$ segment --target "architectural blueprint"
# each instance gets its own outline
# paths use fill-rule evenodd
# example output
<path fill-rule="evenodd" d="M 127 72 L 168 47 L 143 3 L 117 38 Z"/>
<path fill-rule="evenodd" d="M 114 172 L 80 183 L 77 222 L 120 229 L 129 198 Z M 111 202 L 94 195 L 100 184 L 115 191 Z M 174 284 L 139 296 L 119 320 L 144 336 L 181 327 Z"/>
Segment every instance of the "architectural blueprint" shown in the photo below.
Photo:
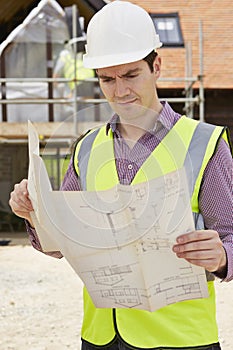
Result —
<path fill-rule="evenodd" d="M 34 210 L 32 218 L 44 251 L 60 250 L 64 256 L 82 280 L 97 308 L 134 308 L 152 311 L 173 303 L 191 299 L 207 297 L 208 293 L 205 273 L 204 269 L 190 264 L 183 259 L 178 259 L 171 249 L 178 235 L 194 230 L 194 226 L 184 168 L 153 180 L 135 185 L 127 186 L 118 184 L 110 190 L 95 192 L 82 191 L 78 192 L 52 191 L 45 166 L 38 152 L 36 132 L 30 123 L 29 128 L 30 159 L 29 180 L 29 191 Z"/>

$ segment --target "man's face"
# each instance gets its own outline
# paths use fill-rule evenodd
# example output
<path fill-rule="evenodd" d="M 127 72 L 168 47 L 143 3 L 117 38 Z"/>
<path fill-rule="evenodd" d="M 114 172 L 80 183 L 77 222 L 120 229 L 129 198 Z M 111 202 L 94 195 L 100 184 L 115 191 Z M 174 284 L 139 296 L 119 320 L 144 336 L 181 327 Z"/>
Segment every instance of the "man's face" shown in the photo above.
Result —
<path fill-rule="evenodd" d="M 129 121 L 144 114 L 148 109 L 157 111 L 158 101 L 156 90 L 156 81 L 160 72 L 160 59 L 156 58 L 154 65 L 155 70 L 152 73 L 146 61 L 142 60 L 136 62 L 98 69 L 97 72 L 99 79 L 100 86 L 105 97 L 110 104 L 113 110 L 123 119 Z"/>

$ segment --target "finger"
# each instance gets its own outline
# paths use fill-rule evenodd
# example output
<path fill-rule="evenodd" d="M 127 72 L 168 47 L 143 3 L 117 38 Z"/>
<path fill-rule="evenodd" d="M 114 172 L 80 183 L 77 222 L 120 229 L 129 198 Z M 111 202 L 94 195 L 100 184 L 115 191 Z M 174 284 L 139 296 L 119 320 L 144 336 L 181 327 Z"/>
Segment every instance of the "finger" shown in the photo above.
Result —
<path fill-rule="evenodd" d="M 15 184 L 13 193 L 19 197 L 23 197 L 28 200 L 29 200 L 29 194 L 27 186 L 28 182 L 25 178 L 24 180 L 22 180 L 19 184 Z"/>
<path fill-rule="evenodd" d="M 29 211 L 33 210 L 32 204 L 28 198 L 23 196 L 19 197 L 17 196 L 13 193 L 11 196 L 11 198 L 9 204 L 12 206 L 18 208 L 16 209 L 22 208 L 22 210 Z"/>
<path fill-rule="evenodd" d="M 177 255 L 179 258 L 183 258 L 191 260 L 201 260 L 214 259 L 219 260 L 216 258 L 220 257 L 221 253 L 219 249 L 219 251 L 215 250 L 201 250 L 197 251 L 193 251 L 177 253 Z"/>
<path fill-rule="evenodd" d="M 194 264 L 195 265 L 203 267 L 209 271 L 214 272 L 212 271 L 217 271 L 221 266 L 221 262 L 223 261 L 223 265 L 222 266 L 225 266 L 226 262 L 226 258 L 224 263 L 223 259 L 225 256 L 225 251 L 223 247 L 221 245 L 221 247 L 214 249 L 210 250 L 196 251 L 177 253 L 177 257 L 179 258 L 183 258 L 190 263 Z"/>
<path fill-rule="evenodd" d="M 17 202 L 14 202 L 11 198 L 10 205 L 11 206 L 13 213 L 14 213 L 18 216 L 25 219 L 29 220 L 31 219 L 30 212 L 28 209 L 26 209 L 21 206 L 19 206 Z"/>
<path fill-rule="evenodd" d="M 29 212 L 34 209 L 32 207 L 32 206 L 27 205 L 22 201 L 19 199 L 14 199 L 14 197 L 11 197 L 11 198 L 9 202 L 10 205 L 14 211 L 16 211 Z"/>
<path fill-rule="evenodd" d="M 11 194 L 10 200 L 9 203 L 11 207 L 16 207 L 17 209 L 22 208 L 22 210 L 31 211 L 33 210 L 32 204 L 29 198 L 28 199 L 28 195 L 26 192 L 22 192 L 22 193 L 18 191 L 18 192 L 13 191 Z"/>
<path fill-rule="evenodd" d="M 211 272 L 213 272 L 217 270 L 218 268 L 218 262 L 213 259 L 204 259 L 200 260 L 192 259 L 186 259 L 188 262 L 192 264 L 197 266 L 202 267 Z"/>
<path fill-rule="evenodd" d="M 28 194 L 27 184 L 28 186 L 28 181 L 25 179 L 24 178 L 21 182 L 14 185 L 14 191 L 19 192 L 17 191 L 21 192 L 24 191 L 22 192 L 27 192 Z"/>
<path fill-rule="evenodd" d="M 219 237 L 217 232 L 213 230 L 199 230 L 191 232 L 178 236 L 177 239 L 177 243 L 183 244 L 186 243 L 193 241 L 199 241 L 206 240 L 214 238 Z"/>
<path fill-rule="evenodd" d="M 180 253 L 184 252 L 195 251 L 208 250 L 217 249 L 222 246 L 222 243 L 218 236 L 218 238 L 217 239 L 213 239 L 198 241 L 194 241 L 184 244 L 175 244 L 173 247 L 173 251 L 176 253 Z"/>

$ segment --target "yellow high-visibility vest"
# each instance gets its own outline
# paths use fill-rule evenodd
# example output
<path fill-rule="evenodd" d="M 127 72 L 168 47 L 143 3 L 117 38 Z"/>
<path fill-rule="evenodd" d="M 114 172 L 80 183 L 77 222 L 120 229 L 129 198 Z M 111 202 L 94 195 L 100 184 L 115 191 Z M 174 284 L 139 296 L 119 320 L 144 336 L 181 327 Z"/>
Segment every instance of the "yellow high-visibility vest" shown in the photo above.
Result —
<path fill-rule="evenodd" d="M 84 317 L 81 335 L 83 339 L 98 346 L 110 344 L 117 335 L 133 347 L 140 348 L 171 347 L 192 347 L 211 344 L 218 342 L 218 333 L 215 312 L 215 293 L 213 281 L 208 280 L 209 298 L 184 301 L 169 305 L 154 312 L 145 311 L 134 309 L 112 309 L 96 308 L 93 303 L 85 287 L 84 290 Z M 201 181 L 205 167 L 215 151 L 218 140 L 222 137 L 228 142 L 228 137 L 225 129 L 192 120 L 183 116 L 168 133 L 143 164 L 134 178 L 132 184 L 141 183 L 178 169 L 185 166 L 188 177 L 192 209 L 197 218 L 199 214 L 198 197 Z M 113 135 L 111 129 L 106 136 L 106 126 L 88 133 L 76 146 L 73 162 L 77 173 L 81 181 L 82 189 L 87 190 L 104 190 L 115 186 L 119 181 L 115 163 Z"/>

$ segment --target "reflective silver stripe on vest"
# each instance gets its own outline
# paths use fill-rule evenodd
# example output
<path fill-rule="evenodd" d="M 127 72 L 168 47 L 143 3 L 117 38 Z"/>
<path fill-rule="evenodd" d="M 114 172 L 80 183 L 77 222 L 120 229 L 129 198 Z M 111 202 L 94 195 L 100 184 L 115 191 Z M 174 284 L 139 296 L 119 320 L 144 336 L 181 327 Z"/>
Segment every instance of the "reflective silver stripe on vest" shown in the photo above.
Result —
<path fill-rule="evenodd" d="M 215 128 L 215 126 L 203 123 L 199 123 L 196 128 L 189 146 L 187 154 L 184 162 L 184 166 L 186 171 L 190 194 L 191 198 L 194 188 L 198 175 L 200 171 L 206 150 L 209 140 Z"/>
<path fill-rule="evenodd" d="M 186 172 L 189 190 L 190 196 L 191 197 L 193 192 L 196 181 L 201 168 L 204 157 L 209 140 L 215 128 L 214 126 L 209 124 L 199 123 L 196 128 L 190 143 L 186 157 L 184 163 L 185 170 Z M 194 221 L 196 230 L 204 228 L 204 221 L 202 215 L 199 213 L 193 213 Z"/>
<path fill-rule="evenodd" d="M 93 132 L 85 137 L 82 142 L 80 148 L 78 155 L 79 173 L 79 174 L 81 185 L 82 190 L 86 191 L 87 187 L 86 186 L 86 181 L 87 169 L 91 151 L 92 151 L 92 146 L 95 139 L 100 129 L 98 129 Z"/>

